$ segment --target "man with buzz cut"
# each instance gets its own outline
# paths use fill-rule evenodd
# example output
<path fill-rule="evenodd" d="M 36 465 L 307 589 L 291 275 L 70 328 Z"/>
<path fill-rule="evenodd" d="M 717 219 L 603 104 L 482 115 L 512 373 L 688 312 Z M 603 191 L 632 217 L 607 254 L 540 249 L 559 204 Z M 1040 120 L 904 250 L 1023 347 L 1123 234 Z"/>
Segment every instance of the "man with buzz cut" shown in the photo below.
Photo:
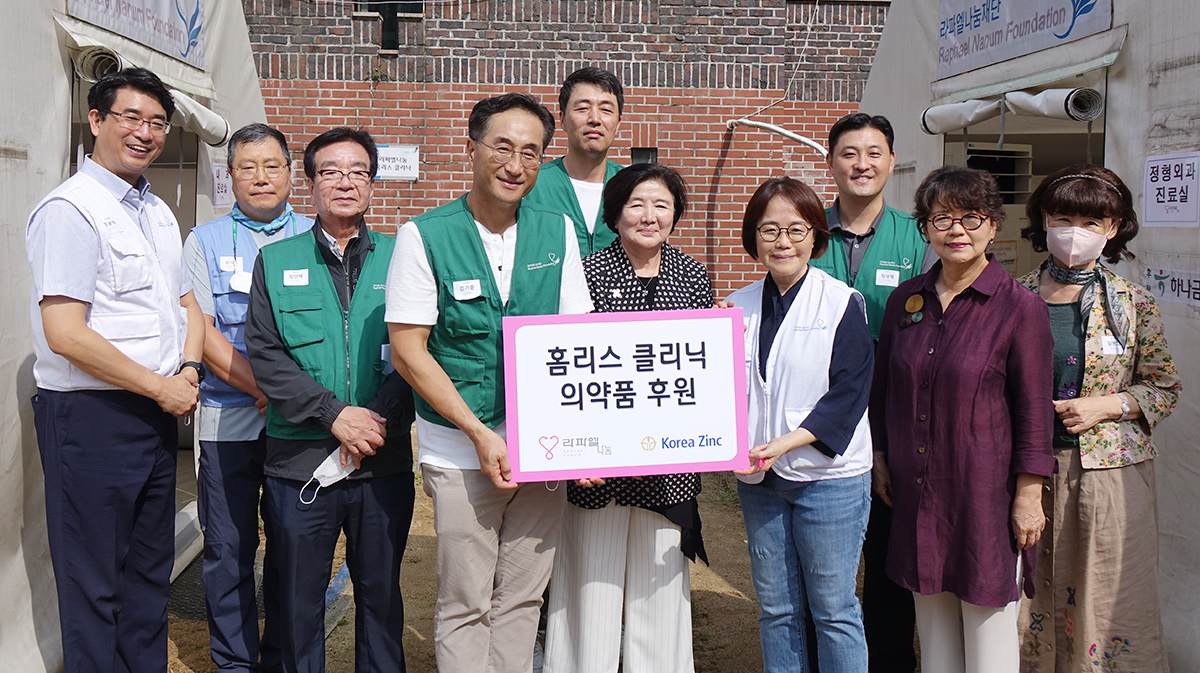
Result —
<path fill-rule="evenodd" d="M 512 483 L 506 442 L 502 320 L 503 316 L 588 313 L 593 309 L 582 267 L 574 225 L 568 216 L 522 200 L 537 181 L 542 155 L 554 132 L 554 118 L 540 103 L 525 94 L 509 94 L 477 102 L 469 116 L 467 150 L 474 174 L 468 194 L 414 218 L 400 228 L 387 282 L 386 314 L 394 364 L 416 393 L 418 449 L 424 489 L 433 499 L 439 586 L 434 615 L 434 642 L 438 670 L 457 673 L 528 673 L 531 669 L 542 597 L 551 569 L 567 489 L 540 483 Z"/>
<path fill-rule="evenodd" d="M 144 173 L 162 152 L 174 109 L 174 98 L 156 75 L 144 68 L 128 68 L 104 76 L 89 90 L 87 125 L 95 140 L 93 151 L 74 174 L 43 199 L 29 216 L 25 245 L 32 275 L 30 312 L 37 393 L 32 401 L 38 444 L 45 476 L 46 526 L 57 591 L 64 673 L 106 673 L 167 670 L 167 607 L 173 563 L 178 417 L 190 415 L 198 402 L 205 325 L 182 263 L 182 235 L 170 207 L 150 193 Z"/>
<path fill-rule="evenodd" d="M 567 155 L 542 165 L 535 188 L 529 193 L 527 200 L 567 214 L 573 221 L 581 256 L 586 256 L 611 244 L 617 237 L 601 220 L 603 187 L 623 167 L 606 157 L 615 138 L 624 107 L 623 86 L 612 73 L 595 67 L 585 67 L 574 72 L 565 79 L 559 94 L 559 112 L 568 145 Z"/>
<path fill-rule="evenodd" d="M 883 116 L 854 113 L 839 119 L 830 130 L 827 163 L 838 190 L 838 197 L 826 212 L 832 237 L 826 254 L 810 263 L 858 290 L 865 297 L 868 326 L 874 339 L 878 341 L 885 305 L 892 291 L 901 283 L 927 270 L 937 259 L 923 239 L 914 218 L 885 204 L 883 190 L 895 164 L 894 135 L 890 122 Z M 865 564 L 863 598 L 864 626 L 869 655 L 869 668 L 872 673 L 912 673 L 917 665 L 913 644 L 915 620 L 912 593 L 893 583 L 884 573 L 891 525 L 891 509 L 873 493 L 869 522 L 864 545 Z"/>
<path fill-rule="evenodd" d="M 259 541 L 260 493 L 264 483 L 266 397 L 256 382 L 247 358 L 244 333 L 253 266 L 262 246 L 310 230 L 313 220 L 295 214 L 288 201 L 292 177 L 290 153 L 283 133 L 262 123 L 254 123 L 235 131 L 227 146 L 227 161 L 235 203 L 231 213 L 194 228 L 184 243 L 184 257 L 206 325 L 203 362 L 210 375 L 200 385 L 199 436 L 198 513 L 204 536 L 203 583 L 207 604 L 211 656 L 220 671 L 277 671 L 280 662 L 277 638 L 277 581 L 273 550 L 269 545 L 263 563 L 264 630 L 260 643 L 254 567 Z"/>

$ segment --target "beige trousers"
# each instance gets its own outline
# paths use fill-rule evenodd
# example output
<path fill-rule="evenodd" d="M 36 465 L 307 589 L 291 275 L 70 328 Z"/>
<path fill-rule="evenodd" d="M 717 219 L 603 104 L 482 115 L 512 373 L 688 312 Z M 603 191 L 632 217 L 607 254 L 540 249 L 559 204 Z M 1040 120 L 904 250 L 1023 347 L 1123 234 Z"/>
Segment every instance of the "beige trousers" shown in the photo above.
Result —
<path fill-rule="evenodd" d="M 1084 470 L 1077 449 L 1054 449 L 1060 471 L 1047 480 L 1042 503 L 1050 523 L 1039 544 L 1034 599 L 1023 601 L 1020 620 L 1022 671 L 1080 673 L 1102 670 L 1113 673 L 1167 673 L 1168 665 L 1159 606 L 1158 575 L 1158 534 L 1154 463 L 1150 460 L 1122 467 Z"/>
<path fill-rule="evenodd" d="M 549 578 L 565 500 L 565 486 L 550 491 L 545 483 L 526 483 L 513 490 L 497 489 L 480 470 L 455 470 L 422 465 L 424 491 L 433 499 L 434 525 L 438 543 L 436 565 L 439 587 L 434 613 L 435 655 L 439 671 L 458 673 L 530 673 L 532 660 L 543 594 Z"/>

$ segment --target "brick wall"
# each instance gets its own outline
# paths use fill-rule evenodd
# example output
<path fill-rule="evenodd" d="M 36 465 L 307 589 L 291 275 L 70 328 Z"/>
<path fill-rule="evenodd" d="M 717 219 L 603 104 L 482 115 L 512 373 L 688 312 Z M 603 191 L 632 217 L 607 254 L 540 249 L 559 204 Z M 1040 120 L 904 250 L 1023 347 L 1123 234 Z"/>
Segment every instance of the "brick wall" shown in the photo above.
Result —
<path fill-rule="evenodd" d="M 730 131 L 725 122 L 772 106 L 752 117 L 824 143 L 830 124 L 856 107 L 888 6 L 886 2 L 751 2 L 744 0 L 619 0 L 604 2 L 569 0 L 460 1 L 428 3 L 424 19 L 402 21 L 399 54 L 380 56 L 378 15 L 354 13 L 348 3 L 292 0 L 243 0 L 270 123 L 279 127 L 297 148 L 330 126 L 345 124 L 369 129 L 380 143 L 419 145 L 422 154 L 418 182 L 378 182 L 369 224 L 388 233 L 411 216 L 450 200 L 469 188 L 470 174 L 465 155 L 466 118 L 477 99 L 510 91 L 524 91 L 540 98 L 557 117 L 557 86 L 568 73 L 587 64 L 615 71 L 626 85 L 626 111 L 610 157 L 628 164 L 632 147 L 657 147 L 659 162 L 675 167 L 689 183 L 690 208 L 670 240 L 708 266 L 720 297 L 763 273 L 740 247 L 740 219 L 751 193 L 768 177 L 785 174 L 805 180 L 829 201 L 834 193 L 822 160 L 814 151 L 773 134 L 745 127 Z M 306 186 L 298 178 L 293 201 L 301 212 L 311 213 Z M 560 130 L 547 156 L 563 155 L 566 145 Z"/>

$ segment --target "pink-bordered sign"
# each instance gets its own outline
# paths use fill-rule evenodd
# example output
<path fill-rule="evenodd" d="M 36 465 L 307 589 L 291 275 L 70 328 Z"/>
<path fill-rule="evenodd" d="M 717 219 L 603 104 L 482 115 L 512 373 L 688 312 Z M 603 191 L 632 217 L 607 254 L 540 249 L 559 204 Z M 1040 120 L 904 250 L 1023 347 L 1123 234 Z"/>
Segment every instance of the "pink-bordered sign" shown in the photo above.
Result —
<path fill-rule="evenodd" d="M 503 321 L 507 443 L 513 482 L 733 470 L 748 466 L 748 443 L 745 348 L 741 308 L 674 311 L 504 317 Z"/>

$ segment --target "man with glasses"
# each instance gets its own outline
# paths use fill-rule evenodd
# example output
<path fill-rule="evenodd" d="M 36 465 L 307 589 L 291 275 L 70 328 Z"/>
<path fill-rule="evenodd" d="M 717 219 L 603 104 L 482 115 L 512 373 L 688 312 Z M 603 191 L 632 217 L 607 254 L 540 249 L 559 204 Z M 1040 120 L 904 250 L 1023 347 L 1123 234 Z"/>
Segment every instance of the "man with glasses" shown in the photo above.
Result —
<path fill-rule="evenodd" d="M 586 67 L 573 72 L 564 81 L 559 94 L 559 111 L 568 146 L 565 156 L 546 163 L 540 169 L 537 184 L 528 196 L 531 203 L 538 203 L 572 216 L 582 257 L 610 245 L 618 236 L 602 222 L 602 193 L 606 182 L 622 168 L 620 164 L 607 159 L 608 152 L 616 136 L 624 105 L 623 86 L 612 73 L 593 67 Z"/>
<path fill-rule="evenodd" d="M 909 215 L 887 206 L 882 193 L 895 164 L 893 127 L 885 117 L 855 113 L 839 119 L 830 130 L 827 162 L 838 191 L 838 198 L 826 212 L 832 236 L 827 254 L 811 263 L 859 291 L 865 299 L 868 325 L 874 340 L 878 341 L 884 308 L 892 291 L 902 282 L 922 273 L 937 260 L 921 237 L 917 224 Z M 916 663 L 913 641 L 915 622 L 912 594 L 886 578 L 885 569 L 892 510 L 873 493 L 870 518 L 864 545 L 865 569 L 863 607 L 871 673 L 915 671 Z"/>
<path fill-rule="evenodd" d="M 277 671 L 279 663 L 274 555 L 269 546 L 263 563 L 263 590 L 266 622 L 260 647 L 254 566 L 259 542 L 259 501 L 264 479 L 266 397 L 255 381 L 246 353 L 244 331 L 253 265 L 262 246 L 310 230 L 313 220 L 295 214 L 288 202 L 292 176 L 289 150 L 282 132 L 257 122 L 235 131 L 227 147 L 227 162 L 235 203 L 231 213 L 194 228 L 184 243 L 184 257 L 206 325 L 203 363 L 209 374 L 200 384 L 198 512 L 204 535 L 203 583 L 207 602 L 211 657 L 220 670 L 258 670 L 261 653 L 262 670 Z"/>
<path fill-rule="evenodd" d="M 465 196 L 414 218 L 400 229 L 388 279 L 386 320 L 390 330 L 393 362 L 417 393 L 417 431 L 424 490 L 433 498 L 439 592 L 434 614 L 435 652 L 439 671 L 527 673 L 531 668 L 542 595 L 549 576 L 567 489 L 511 482 L 506 442 L 501 320 L 504 315 L 582 314 L 592 310 L 572 219 L 522 200 L 536 182 L 542 155 L 554 132 L 554 118 L 537 100 L 522 94 L 508 94 L 478 102 L 470 113 L 467 151 L 473 170 L 472 188 Z"/>
<path fill-rule="evenodd" d="M 203 320 L 181 261 L 182 238 L 171 208 L 151 194 L 143 173 L 161 153 L 174 109 L 173 99 L 158 77 L 146 69 L 132 68 L 105 75 L 88 91 L 88 125 L 95 139 L 93 151 L 74 174 L 39 203 L 28 220 L 26 247 L 32 274 L 31 317 L 37 391 L 33 404 L 38 442 L 44 468 L 48 535 L 58 597 L 65 672 L 167 670 L 167 605 L 174 552 L 177 417 L 189 415 L 197 405 L 204 335 Z"/>
<path fill-rule="evenodd" d="M 388 364 L 388 334 L 383 319 L 385 284 L 395 239 L 370 230 L 363 220 L 371 202 L 378 159 L 375 142 L 367 131 L 340 127 L 318 135 L 305 149 L 304 169 L 317 219 L 310 231 L 266 246 L 254 264 L 244 338 L 255 381 L 267 398 L 263 508 L 268 544 L 278 572 L 278 638 L 284 672 L 323 669 L 325 600 L 335 547 L 341 532 L 346 534 L 346 562 L 353 585 L 356 610 L 356 669 L 364 671 L 405 670 L 402 645 L 403 606 L 398 575 L 413 512 L 414 490 L 409 432 L 413 417 L 412 391 Z"/>

